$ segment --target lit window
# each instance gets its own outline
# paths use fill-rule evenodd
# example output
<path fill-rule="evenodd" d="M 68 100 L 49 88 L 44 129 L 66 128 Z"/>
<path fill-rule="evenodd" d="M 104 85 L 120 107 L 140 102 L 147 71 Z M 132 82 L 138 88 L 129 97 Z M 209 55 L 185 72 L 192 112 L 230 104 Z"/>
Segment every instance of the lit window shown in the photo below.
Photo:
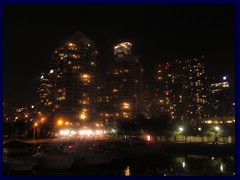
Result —
<path fill-rule="evenodd" d="M 75 44 L 71 43 L 67 44 L 71 47 L 73 46 L 74 48 Z"/>
<path fill-rule="evenodd" d="M 86 82 L 90 82 L 90 75 L 86 74 L 82 74 L 81 77 L 82 81 Z"/>
<path fill-rule="evenodd" d="M 126 102 L 124 102 L 123 105 L 123 109 L 130 109 L 130 104 Z"/>

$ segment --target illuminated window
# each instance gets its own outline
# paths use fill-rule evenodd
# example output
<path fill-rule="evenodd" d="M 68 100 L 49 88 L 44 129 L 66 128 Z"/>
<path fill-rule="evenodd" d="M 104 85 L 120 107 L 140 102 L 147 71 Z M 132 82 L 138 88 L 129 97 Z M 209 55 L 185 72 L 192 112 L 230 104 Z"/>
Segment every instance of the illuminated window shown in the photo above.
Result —
<path fill-rule="evenodd" d="M 130 104 L 126 102 L 124 102 L 123 105 L 123 109 L 130 109 Z"/>
<path fill-rule="evenodd" d="M 90 80 L 90 75 L 86 74 L 82 74 L 81 77 L 82 81 L 84 82 L 88 82 L 89 84 Z"/>
<path fill-rule="evenodd" d="M 75 47 L 76 45 L 72 43 L 69 43 L 68 46 L 73 47 L 71 46 Z"/>

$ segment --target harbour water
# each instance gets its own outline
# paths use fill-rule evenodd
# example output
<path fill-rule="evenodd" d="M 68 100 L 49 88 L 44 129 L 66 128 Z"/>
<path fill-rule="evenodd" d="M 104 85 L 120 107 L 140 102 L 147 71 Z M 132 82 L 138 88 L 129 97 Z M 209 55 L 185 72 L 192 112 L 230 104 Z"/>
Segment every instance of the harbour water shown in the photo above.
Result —
<path fill-rule="evenodd" d="M 151 155 L 144 158 L 115 160 L 108 164 L 102 165 L 93 165 L 77 167 L 73 167 L 67 170 L 58 170 L 43 168 L 38 169 L 32 172 L 22 172 L 6 174 L 7 172 L 3 175 L 18 176 L 22 175 L 27 176 L 233 176 L 235 172 L 235 160 L 234 156 L 222 156 L 190 155 L 174 155 Z"/>
<path fill-rule="evenodd" d="M 9 176 L 231 176 L 235 175 L 235 144 L 181 143 L 148 143 L 139 139 L 132 139 L 128 141 L 122 141 L 111 139 L 105 140 L 91 140 L 69 141 L 41 143 L 36 143 L 32 144 L 13 141 L 4 145 L 4 175 Z M 27 171 L 22 171 L 24 166 L 28 168 L 26 164 L 30 160 L 36 164 Z M 15 148 L 21 144 L 22 148 Z"/>

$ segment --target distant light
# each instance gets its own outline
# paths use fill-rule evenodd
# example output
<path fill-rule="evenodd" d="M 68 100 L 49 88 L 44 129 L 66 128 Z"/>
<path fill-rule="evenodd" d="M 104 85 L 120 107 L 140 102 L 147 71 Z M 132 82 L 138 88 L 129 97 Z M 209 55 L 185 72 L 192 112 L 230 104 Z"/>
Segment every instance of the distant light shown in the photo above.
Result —
<path fill-rule="evenodd" d="M 234 106 L 235 106 L 235 103 L 231 104 Z"/>
<path fill-rule="evenodd" d="M 125 176 L 131 176 L 130 167 L 128 165 L 127 168 L 123 171 L 125 172 Z"/>
<path fill-rule="evenodd" d="M 84 114 L 81 114 L 80 117 L 82 120 L 86 119 L 88 117 Z"/>
<path fill-rule="evenodd" d="M 219 131 L 220 129 L 217 125 L 215 128 L 216 131 Z"/>
<path fill-rule="evenodd" d="M 57 124 L 60 126 L 64 123 L 63 122 L 62 120 L 58 120 Z"/>
<path fill-rule="evenodd" d="M 54 71 L 55 70 L 50 70 L 50 73 L 53 73 Z"/>
<path fill-rule="evenodd" d="M 222 173 L 223 171 L 223 164 L 221 162 L 220 169 Z"/>
<path fill-rule="evenodd" d="M 34 105 L 32 105 L 31 108 L 34 108 Z"/>
<path fill-rule="evenodd" d="M 45 77 L 42 75 L 41 78 L 42 79 Z"/>
<path fill-rule="evenodd" d="M 223 76 L 223 80 L 226 80 L 227 78 L 227 76 Z"/>
<path fill-rule="evenodd" d="M 76 147 L 74 145 L 70 145 L 69 144 L 68 149 L 72 149 Z"/>
<path fill-rule="evenodd" d="M 185 162 L 183 162 L 182 165 L 183 168 L 185 168 Z"/>
<path fill-rule="evenodd" d="M 183 130 L 182 126 L 181 128 L 180 126 L 179 131 L 182 132 Z"/>
<path fill-rule="evenodd" d="M 202 130 L 200 126 L 198 129 L 200 132 Z"/>
<path fill-rule="evenodd" d="M 151 139 L 150 135 L 147 135 L 147 141 L 150 141 Z"/>

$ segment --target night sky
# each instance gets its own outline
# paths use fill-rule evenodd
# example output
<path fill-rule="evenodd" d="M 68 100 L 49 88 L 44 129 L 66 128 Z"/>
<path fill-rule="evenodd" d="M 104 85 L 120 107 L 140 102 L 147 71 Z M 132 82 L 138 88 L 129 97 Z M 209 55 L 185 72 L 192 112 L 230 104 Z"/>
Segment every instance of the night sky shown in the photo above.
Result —
<path fill-rule="evenodd" d="M 146 81 L 151 83 L 156 64 L 177 59 L 196 57 L 205 55 L 208 66 L 208 72 L 212 75 L 230 75 L 232 84 L 235 80 L 235 13 L 234 6 L 226 5 L 4 5 L 4 101 L 7 109 L 15 107 L 25 107 L 38 102 L 38 96 L 37 91 L 40 75 L 40 73 L 49 71 L 49 62 L 52 52 L 60 43 L 79 31 L 95 42 L 100 53 L 99 62 L 99 74 L 103 75 L 107 65 L 113 63 L 113 46 L 123 41 L 130 41 L 133 45 L 133 53 L 141 58 L 140 60 L 143 65 Z"/>

